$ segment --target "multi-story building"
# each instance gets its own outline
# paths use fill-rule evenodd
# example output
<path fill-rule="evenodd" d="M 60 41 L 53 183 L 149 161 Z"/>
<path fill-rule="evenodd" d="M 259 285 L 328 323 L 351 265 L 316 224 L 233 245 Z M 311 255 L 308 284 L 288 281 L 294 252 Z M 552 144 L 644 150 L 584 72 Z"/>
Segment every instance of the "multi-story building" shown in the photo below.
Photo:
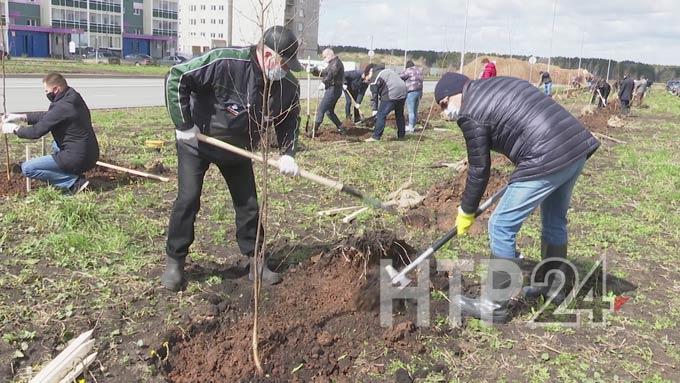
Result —
<path fill-rule="evenodd" d="M 45 57 L 65 57 L 69 55 L 69 43 L 73 41 L 78 48 L 104 48 L 119 51 L 124 55 L 132 53 L 143 53 L 158 57 L 174 52 L 177 46 L 178 14 L 178 0 L 5 0 L 3 3 L 4 15 L 9 15 L 6 37 L 10 53 L 14 56 Z"/>
<path fill-rule="evenodd" d="M 268 6 L 263 16 L 260 2 L 249 0 L 182 0 L 180 4 L 180 15 L 178 39 L 178 51 L 188 55 L 196 55 L 217 47 L 232 46 L 243 46 L 257 43 L 261 36 L 264 29 L 274 25 L 284 25 L 294 31 L 300 40 L 300 55 L 305 56 L 309 55 L 316 56 L 318 39 L 319 0 L 266 0 L 262 3 Z"/>

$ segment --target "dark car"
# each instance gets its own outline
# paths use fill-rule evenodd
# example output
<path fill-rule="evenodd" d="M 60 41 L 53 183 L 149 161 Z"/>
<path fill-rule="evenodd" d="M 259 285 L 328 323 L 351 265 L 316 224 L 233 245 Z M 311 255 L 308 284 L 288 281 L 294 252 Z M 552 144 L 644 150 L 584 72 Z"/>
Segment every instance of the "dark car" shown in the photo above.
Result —
<path fill-rule="evenodd" d="M 170 66 L 179 64 L 184 62 L 188 60 L 186 57 L 178 55 L 170 55 L 172 56 L 167 56 L 160 60 L 160 64 L 163 65 L 170 65 Z"/>
<path fill-rule="evenodd" d="M 144 65 L 155 65 L 155 61 L 151 56 L 144 54 L 129 54 L 124 57 L 123 61 L 124 63 L 133 64 L 137 66 Z"/>

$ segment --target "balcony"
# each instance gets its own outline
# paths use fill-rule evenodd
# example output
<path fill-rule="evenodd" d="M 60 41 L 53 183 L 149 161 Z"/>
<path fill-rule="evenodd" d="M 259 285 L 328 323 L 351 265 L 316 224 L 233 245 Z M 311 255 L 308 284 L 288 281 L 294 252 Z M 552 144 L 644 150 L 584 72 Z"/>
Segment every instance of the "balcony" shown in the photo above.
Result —
<path fill-rule="evenodd" d="M 178 12 L 169 10 L 153 9 L 153 17 L 160 18 L 176 20 L 178 19 Z"/>
<path fill-rule="evenodd" d="M 177 30 L 162 29 L 158 29 L 154 28 L 153 31 L 153 35 L 158 36 L 162 36 L 177 37 Z"/>

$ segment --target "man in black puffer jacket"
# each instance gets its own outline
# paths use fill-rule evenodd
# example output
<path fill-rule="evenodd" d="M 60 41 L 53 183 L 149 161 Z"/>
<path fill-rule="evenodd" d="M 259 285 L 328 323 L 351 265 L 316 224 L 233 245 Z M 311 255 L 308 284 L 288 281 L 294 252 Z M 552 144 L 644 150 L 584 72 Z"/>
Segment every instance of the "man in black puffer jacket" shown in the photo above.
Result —
<path fill-rule="evenodd" d="M 495 273 L 498 267 L 490 267 L 491 282 L 487 279 L 490 288 L 483 289 L 479 301 L 460 296 L 453 300 L 464 315 L 487 318 L 499 322 L 508 321 L 507 302 L 512 296 L 492 296 L 518 280 L 517 267 L 506 268 L 507 264 L 519 262 L 519 255 L 516 250 L 516 235 L 523 223 L 537 207 L 541 206 L 542 228 L 542 258 L 567 258 L 567 213 L 573 188 L 586 160 L 598 148 L 599 143 L 576 118 L 556 102 L 526 81 L 509 77 L 499 77 L 483 80 L 471 81 L 459 73 L 446 73 L 435 87 L 435 98 L 450 120 L 456 120 L 464 135 L 468 156 L 468 177 L 456 221 L 458 234 L 465 234 L 474 221 L 476 211 L 489 181 L 491 164 L 490 151 L 504 154 L 517 167 L 510 178 L 508 187 L 488 223 L 492 260 L 498 260 L 502 273 Z M 558 301 L 563 293 L 555 290 L 564 281 L 557 277 L 550 277 L 545 288 L 524 288 L 525 296 L 554 295 Z M 552 262 L 552 267 L 561 270 L 565 267 L 559 262 Z"/>
<path fill-rule="evenodd" d="M 51 132 L 54 139 L 52 146 L 52 154 L 27 161 L 22 164 L 22 174 L 26 177 L 44 181 L 54 186 L 74 194 L 84 190 L 89 184 L 82 173 L 94 168 L 99 157 L 99 146 L 91 122 L 90 112 L 86 104 L 78 92 L 69 87 L 64 77 L 58 73 L 49 73 L 43 80 L 44 91 L 51 104 L 46 112 L 36 112 L 24 114 L 7 114 L 3 119 L 3 132 L 14 132 L 19 138 L 32 139 L 38 139 Z M 20 127 L 13 122 L 26 121 L 30 126 Z"/>

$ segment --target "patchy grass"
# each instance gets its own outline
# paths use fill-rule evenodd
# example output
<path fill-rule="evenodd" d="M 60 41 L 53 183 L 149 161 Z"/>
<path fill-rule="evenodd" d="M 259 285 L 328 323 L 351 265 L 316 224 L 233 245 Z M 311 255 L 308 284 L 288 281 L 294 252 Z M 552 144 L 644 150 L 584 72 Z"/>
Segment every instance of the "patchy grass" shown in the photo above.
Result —
<path fill-rule="evenodd" d="M 141 179 L 112 188 L 69 197 L 43 186 L 24 198 L 8 196 L 0 205 L 0 366 L 0 375 L 14 381 L 25 381 L 32 367 L 39 367 L 53 356 L 57 348 L 86 329 L 95 327 L 100 363 L 92 370 L 99 381 L 163 381 L 149 363 L 151 349 L 162 344 L 167 329 L 182 328 L 203 309 L 211 293 L 237 301 L 243 299 L 225 270 L 238 260 L 230 198 L 219 172 L 213 168 L 208 172 L 191 255 L 197 275 L 182 294 L 171 294 L 159 288 L 158 277 L 162 269 L 167 221 L 175 194 L 176 182 L 158 183 Z M 479 321 L 468 321 L 455 339 L 464 352 L 455 354 L 449 346 L 450 335 L 433 335 L 422 340 L 429 348 L 428 356 L 392 360 L 384 369 L 389 374 L 403 368 L 413 374 L 441 363 L 449 367 L 443 372 L 427 372 L 421 381 L 528 381 L 532 382 L 677 381 L 680 358 L 678 327 L 680 304 L 676 250 L 680 242 L 680 158 L 676 146 L 679 130 L 680 100 L 655 88 L 647 99 L 648 109 L 635 109 L 626 126 L 610 133 L 629 144 L 612 146 L 607 143 L 591 158 L 575 190 L 570 218 L 570 258 L 585 266 L 606 255 L 608 272 L 638 286 L 633 298 L 603 327 L 564 328 L 558 325 L 532 329 L 524 324 L 525 314 L 506 326 L 490 327 Z M 428 168 L 435 162 L 454 162 L 466 156 L 461 133 L 451 124 L 435 122 L 449 131 L 430 131 L 397 142 L 394 127 L 387 128 L 382 142 L 372 143 L 302 141 L 305 148 L 298 155 L 299 164 L 306 169 L 341 181 L 382 198 L 411 177 L 414 189 L 423 194 L 435 183 L 453 175 L 450 170 Z M 396 215 L 369 211 L 350 225 L 342 224 L 338 217 L 319 217 L 317 211 L 356 204 L 351 198 L 299 179 L 275 177 L 271 181 L 269 244 L 289 244 L 282 256 L 285 266 L 316 255 L 311 244 L 331 244 L 348 235 L 377 228 L 387 228 L 421 249 L 443 233 L 406 227 Z M 176 166 L 171 123 L 162 107 L 92 112 L 105 159 L 121 165 L 140 166 L 159 161 L 171 170 Z M 438 256 L 456 258 L 487 254 L 488 240 L 484 234 L 453 240 Z M 529 258 L 539 258 L 540 224 L 536 213 L 520 233 L 521 251 Z M 587 102 L 586 95 L 564 101 L 575 114 Z M 11 138 L 12 158 L 19 159 L 23 152 L 23 141 Z M 159 150 L 145 148 L 145 140 L 162 139 L 168 143 Z M 437 327 L 447 328 L 445 318 L 432 318 Z M 445 301 L 446 292 L 432 292 L 434 300 Z M 421 109 L 427 111 L 432 99 L 425 97 Z M 337 108 L 340 116 L 345 114 L 342 100 Z"/>
<path fill-rule="evenodd" d="M 80 73 L 91 74 L 121 74 L 134 76 L 136 75 L 155 76 L 162 77 L 169 71 L 169 66 L 143 66 L 112 64 L 99 63 L 99 64 L 76 61 L 44 59 L 35 59 L 13 58 L 5 62 L 5 69 L 7 74 L 38 74 L 43 75 L 48 72 L 53 71 L 68 74 Z"/>

